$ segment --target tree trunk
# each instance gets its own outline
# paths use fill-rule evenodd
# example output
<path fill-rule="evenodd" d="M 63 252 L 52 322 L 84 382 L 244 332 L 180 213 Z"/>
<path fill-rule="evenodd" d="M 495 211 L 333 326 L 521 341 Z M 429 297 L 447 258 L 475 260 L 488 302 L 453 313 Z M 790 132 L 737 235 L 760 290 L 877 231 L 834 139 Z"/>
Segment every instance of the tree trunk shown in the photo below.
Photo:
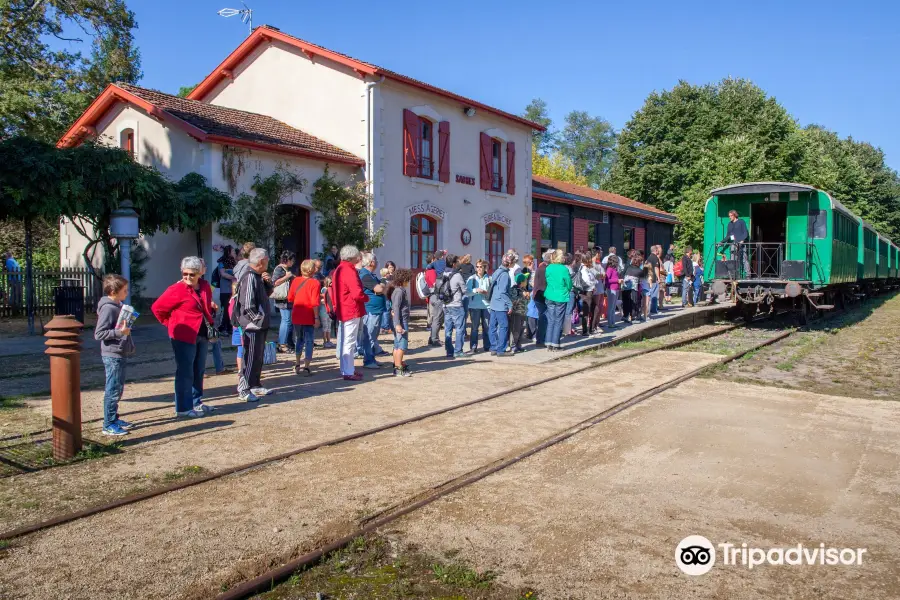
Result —
<path fill-rule="evenodd" d="M 201 231 L 198 229 L 196 232 L 197 255 L 199 258 L 203 258 L 202 247 L 202 238 Z"/>
<path fill-rule="evenodd" d="M 25 219 L 25 259 L 26 263 L 25 282 L 26 309 L 27 313 L 28 329 L 28 335 L 34 335 L 34 318 L 35 308 L 34 304 L 33 283 L 32 246 L 32 219 Z"/>

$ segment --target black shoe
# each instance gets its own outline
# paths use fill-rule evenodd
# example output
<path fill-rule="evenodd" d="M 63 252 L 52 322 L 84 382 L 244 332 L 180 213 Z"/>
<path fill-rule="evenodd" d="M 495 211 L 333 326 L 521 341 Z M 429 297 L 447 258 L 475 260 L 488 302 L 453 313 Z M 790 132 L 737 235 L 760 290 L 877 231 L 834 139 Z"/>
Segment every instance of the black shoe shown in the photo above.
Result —
<path fill-rule="evenodd" d="M 511 357 L 515 355 L 515 351 L 511 351 L 507 351 L 502 353 L 499 353 L 495 356 L 500 357 Z"/>
<path fill-rule="evenodd" d="M 497 352 L 495 351 L 491 351 L 490 354 L 492 356 L 497 356 Z"/>

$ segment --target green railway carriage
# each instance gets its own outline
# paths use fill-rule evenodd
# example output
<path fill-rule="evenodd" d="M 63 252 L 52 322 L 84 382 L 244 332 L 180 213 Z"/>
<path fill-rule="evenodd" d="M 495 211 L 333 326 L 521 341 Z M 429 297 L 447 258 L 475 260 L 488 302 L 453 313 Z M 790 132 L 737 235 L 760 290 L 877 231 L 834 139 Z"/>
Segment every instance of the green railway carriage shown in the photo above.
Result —
<path fill-rule="evenodd" d="M 879 287 L 891 277 L 893 244 L 826 192 L 804 184 L 777 182 L 757 182 L 731 185 L 713 191 L 706 204 L 703 253 L 706 279 L 717 296 L 731 289 L 741 309 L 752 315 L 758 308 L 780 303 L 798 310 L 804 322 L 808 308 L 829 309 L 836 303 L 853 298 L 864 285 Z M 732 209 L 746 222 L 750 240 L 740 244 L 725 239 Z"/>

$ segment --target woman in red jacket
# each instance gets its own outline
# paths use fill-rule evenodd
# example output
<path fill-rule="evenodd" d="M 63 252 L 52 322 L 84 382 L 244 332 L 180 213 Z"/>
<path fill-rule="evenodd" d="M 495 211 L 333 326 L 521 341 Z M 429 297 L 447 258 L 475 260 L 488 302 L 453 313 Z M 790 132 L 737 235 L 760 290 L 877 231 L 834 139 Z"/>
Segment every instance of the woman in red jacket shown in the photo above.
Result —
<path fill-rule="evenodd" d="M 218 308 L 212 300 L 210 285 L 201 286 L 202 261 L 194 256 L 184 258 L 181 262 L 182 280 L 171 285 L 152 305 L 151 310 L 158 320 L 167 327 L 176 361 L 175 388 L 176 417 L 200 417 L 213 409 L 202 404 L 204 374 L 208 347 L 208 326 L 214 323 L 213 316 Z"/>
<path fill-rule="evenodd" d="M 310 365 L 314 346 L 315 329 L 320 326 L 319 312 L 321 283 L 311 276 L 316 272 L 315 261 L 307 259 L 302 262 L 300 267 L 301 277 L 293 279 L 288 294 L 287 302 L 291 307 L 291 320 L 294 332 L 296 357 L 295 372 L 301 375 L 301 353 L 305 352 L 302 372 L 307 376 L 311 376 Z"/>

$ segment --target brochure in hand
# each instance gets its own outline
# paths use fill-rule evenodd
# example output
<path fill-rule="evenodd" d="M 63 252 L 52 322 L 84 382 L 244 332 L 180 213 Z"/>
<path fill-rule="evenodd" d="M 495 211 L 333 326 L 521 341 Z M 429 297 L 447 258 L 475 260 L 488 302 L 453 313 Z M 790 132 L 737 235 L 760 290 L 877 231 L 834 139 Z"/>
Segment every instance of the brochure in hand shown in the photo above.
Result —
<path fill-rule="evenodd" d="M 116 325 L 116 329 L 131 329 L 136 320 L 141 315 L 131 306 L 123 303 Z"/>

